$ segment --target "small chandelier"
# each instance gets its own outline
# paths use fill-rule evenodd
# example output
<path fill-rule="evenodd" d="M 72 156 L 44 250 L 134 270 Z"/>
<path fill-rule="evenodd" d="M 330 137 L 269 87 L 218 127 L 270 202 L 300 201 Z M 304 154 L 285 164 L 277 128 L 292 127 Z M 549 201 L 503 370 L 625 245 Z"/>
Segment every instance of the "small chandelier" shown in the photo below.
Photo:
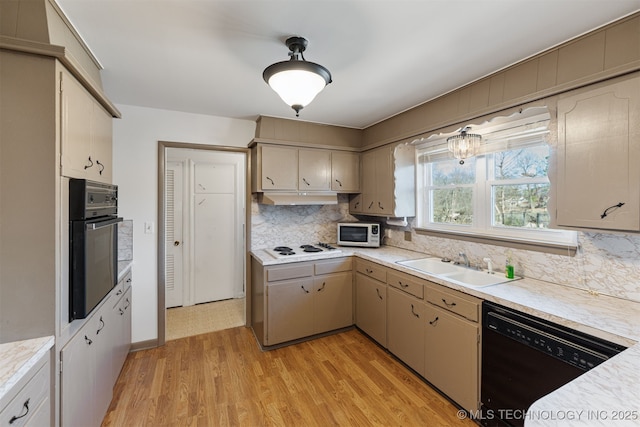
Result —
<path fill-rule="evenodd" d="M 275 63 L 267 67 L 263 73 L 263 78 L 269 85 L 282 99 L 286 103 L 297 112 L 295 117 L 299 117 L 299 111 L 309 104 L 326 85 L 332 82 L 331 73 L 324 67 L 318 64 L 306 61 L 303 54 L 308 44 L 307 39 L 300 37 L 291 37 L 284 42 L 291 52 L 289 52 L 290 60 Z"/>
<path fill-rule="evenodd" d="M 464 159 L 474 156 L 478 150 L 482 139 L 482 136 L 478 134 L 472 134 L 466 133 L 472 129 L 470 127 L 466 127 L 461 130 L 460 135 L 455 135 L 447 138 L 448 150 L 453 153 L 454 157 L 459 160 L 460 165 L 464 165 Z"/>

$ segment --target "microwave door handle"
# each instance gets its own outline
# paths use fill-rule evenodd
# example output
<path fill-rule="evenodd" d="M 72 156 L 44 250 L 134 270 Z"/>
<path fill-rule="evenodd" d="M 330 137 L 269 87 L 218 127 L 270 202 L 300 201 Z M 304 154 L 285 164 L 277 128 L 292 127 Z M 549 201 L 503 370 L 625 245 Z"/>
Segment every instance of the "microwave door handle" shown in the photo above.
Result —
<path fill-rule="evenodd" d="M 95 222 L 87 223 L 85 227 L 86 227 L 86 230 L 95 230 L 108 226 L 118 223 L 123 221 L 123 218 L 120 217 L 107 220 Z"/>

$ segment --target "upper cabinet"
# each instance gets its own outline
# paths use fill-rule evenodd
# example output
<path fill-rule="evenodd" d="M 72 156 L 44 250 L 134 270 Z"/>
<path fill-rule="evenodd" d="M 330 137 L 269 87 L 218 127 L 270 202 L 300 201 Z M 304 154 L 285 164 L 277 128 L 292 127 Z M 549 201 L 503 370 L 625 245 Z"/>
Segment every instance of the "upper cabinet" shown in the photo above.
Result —
<path fill-rule="evenodd" d="M 640 74 L 632 77 L 619 80 L 590 89 L 577 91 L 558 99 L 558 143 L 554 161 L 555 173 L 549 174 L 555 187 L 555 225 L 560 227 L 630 231 L 640 231 Z"/>
<path fill-rule="evenodd" d="M 341 192 L 346 193 L 359 191 L 359 153 L 334 150 L 306 148 L 292 146 L 260 143 L 255 145 L 252 152 L 252 167 L 253 171 L 252 192 L 283 191 L 306 191 Z"/>
<path fill-rule="evenodd" d="M 331 191 L 353 193 L 360 191 L 360 154 L 352 152 L 346 152 L 332 151 L 331 156 Z"/>
<path fill-rule="evenodd" d="M 393 217 L 415 216 L 415 149 L 412 145 L 401 144 L 394 147 L 389 145 L 367 151 L 362 154 L 361 183 L 361 193 L 352 197 L 350 204 L 350 212 L 356 214 Z"/>
<path fill-rule="evenodd" d="M 83 178 L 101 182 L 110 183 L 112 178 L 112 117 L 76 79 L 67 71 L 63 69 L 61 73 L 61 139 L 62 175 L 75 178 Z"/>

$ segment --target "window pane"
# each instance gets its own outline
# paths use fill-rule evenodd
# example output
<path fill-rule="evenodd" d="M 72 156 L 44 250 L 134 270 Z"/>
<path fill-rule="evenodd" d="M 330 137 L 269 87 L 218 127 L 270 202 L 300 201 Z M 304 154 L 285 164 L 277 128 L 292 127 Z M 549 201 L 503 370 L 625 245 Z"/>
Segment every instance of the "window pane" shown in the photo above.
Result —
<path fill-rule="evenodd" d="M 440 223 L 471 225 L 473 218 L 473 189 L 468 187 L 453 187 L 455 188 L 437 189 L 432 190 L 432 222 Z"/>
<path fill-rule="evenodd" d="M 549 224 L 549 215 L 547 211 L 547 206 L 549 195 L 549 183 L 543 184 L 501 185 L 492 186 L 492 195 L 494 208 L 493 223 L 492 225 L 497 226 L 534 228 L 548 228 Z"/>
<path fill-rule="evenodd" d="M 476 159 L 474 158 L 466 159 L 464 164 L 460 165 L 458 160 L 452 160 L 436 162 L 431 164 L 431 185 L 435 186 L 457 184 L 470 184 L 475 183 L 475 168 Z"/>
<path fill-rule="evenodd" d="M 544 145 L 516 150 L 500 152 L 494 154 L 494 175 L 496 180 L 507 179 L 517 179 L 531 177 L 543 177 L 547 176 L 548 167 L 549 145 Z"/>

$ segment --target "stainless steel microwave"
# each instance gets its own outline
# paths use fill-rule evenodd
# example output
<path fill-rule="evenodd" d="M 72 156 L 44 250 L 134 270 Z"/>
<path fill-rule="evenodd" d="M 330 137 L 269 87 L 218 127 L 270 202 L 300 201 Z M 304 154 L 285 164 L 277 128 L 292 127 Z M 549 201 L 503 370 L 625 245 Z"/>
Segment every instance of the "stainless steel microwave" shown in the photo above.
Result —
<path fill-rule="evenodd" d="M 337 244 L 340 246 L 367 247 L 379 247 L 381 243 L 381 227 L 380 223 L 362 222 L 350 222 L 346 223 L 337 223 Z"/>

